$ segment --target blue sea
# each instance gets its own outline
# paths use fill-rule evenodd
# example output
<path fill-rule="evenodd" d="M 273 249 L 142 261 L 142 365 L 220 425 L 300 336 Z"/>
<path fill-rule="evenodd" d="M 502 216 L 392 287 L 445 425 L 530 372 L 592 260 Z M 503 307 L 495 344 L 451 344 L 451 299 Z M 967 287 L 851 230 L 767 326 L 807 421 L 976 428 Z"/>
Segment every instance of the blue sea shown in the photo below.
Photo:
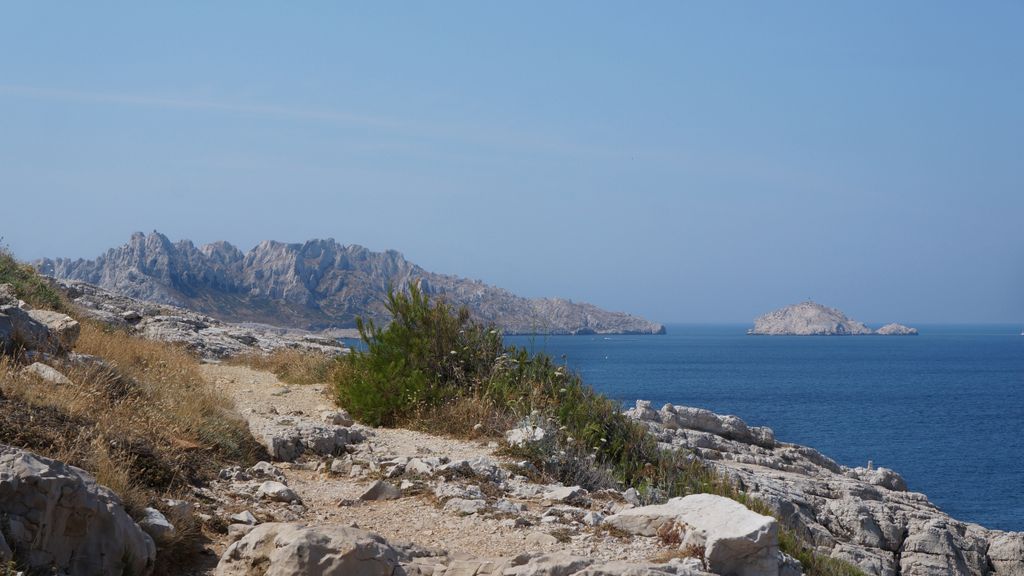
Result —
<path fill-rule="evenodd" d="M 515 336 L 506 342 L 550 354 L 581 374 L 587 384 L 629 406 L 638 398 L 652 400 L 656 408 L 665 402 L 706 408 L 719 413 L 737 415 L 751 425 L 771 427 L 779 440 L 811 446 L 842 464 L 863 467 L 869 460 L 902 473 L 911 490 L 922 492 L 951 516 L 995 529 L 1024 530 L 1024 342 L 1020 326 L 919 326 L 919 337 L 824 337 L 746 336 L 747 325 L 675 325 L 663 336 Z"/>

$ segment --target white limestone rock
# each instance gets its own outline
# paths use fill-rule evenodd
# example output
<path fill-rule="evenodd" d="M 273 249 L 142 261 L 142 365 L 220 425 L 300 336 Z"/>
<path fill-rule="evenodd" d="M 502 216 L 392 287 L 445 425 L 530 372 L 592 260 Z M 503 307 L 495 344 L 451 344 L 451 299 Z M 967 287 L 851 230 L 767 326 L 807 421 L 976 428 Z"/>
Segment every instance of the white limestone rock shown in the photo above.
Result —
<path fill-rule="evenodd" d="M 30 570 L 68 572 L 74 574 L 149 574 L 153 569 L 156 551 L 153 540 L 127 515 L 118 496 L 98 483 L 83 470 L 12 447 L 0 445 L 0 516 L 5 519 L 6 544 Z"/>
<path fill-rule="evenodd" d="M 875 333 L 879 335 L 918 335 L 918 330 L 915 328 L 908 327 L 904 325 L 896 323 L 890 323 L 876 330 Z"/>
<path fill-rule="evenodd" d="M 61 372 L 50 366 L 39 362 L 35 362 L 24 368 L 24 371 L 52 384 L 59 385 L 70 386 L 74 384 L 68 377 Z"/>
<path fill-rule="evenodd" d="M 720 415 L 704 409 L 684 406 L 674 406 L 667 403 L 658 413 L 658 421 L 665 427 L 669 429 L 682 429 L 704 431 L 729 439 L 750 444 L 754 444 L 767 448 L 775 447 L 774 433 L 769 427 L 750 427 L 741 419 L 732 415 Z"/>
<path fill-rule="evenodd" d="M 506 431 L 505 436 L 506 441 L 510 446 L 517 447 L 529 444 L 543 442 L 547 434 L 543 428 L 536 426 L 525 426 Z"/>
<path fill-rule="evenodd" d="M 347 411 L 339 409 L 337 410 L 322 411 L 320 415 L 322 420 L 327 424 L 346 427 L 354 425 L 354 421 Z"/>
<path fill-rule="evenodd" d="M 775 514 L 824 554 L 849 562 L 869 574 L 882 576 L 960 573 L 976 576 L 992 576 L 997 566 L 1009 574 L 1024 563 L 1024 548 L 1014 548 L 1021 533 L 1002 533 L 955 520 L 941 511 L 922 494 L 909 491 L 899 474 L 886 468 L 846 468 L 811 448 L 778 442 L 771 446 L 759 445 L 754 437 L 742 434 L 740 426 L 726 426 L 725 417 L 678 419 L 679 407 L 667 407 L 658 412 L 658 420 L 642 420 L 642 411 L 631 410 L 626 413 L 645 425 L 664 449 L 680 450 L 722 474 L 750 495 L 769 506 Z M 692 429 L 685 426 L 709 429 L 719 433 Z"/>
<path fill-rule="evenodd" d="M 768 313 L 757 318 L 752 329 L 747 332 L 753 335 L 864 335 L 870 334 L 874 332 L 863 324 L 849 318 L 837 309 L 827 307 L 810 301 L 788 306 Z"/>
<path fill-rule="evenodd" d="M 247 510 L 230 515 L 229 520 L 234 524 L 256 525 L 258 522 L 257 518 L 248 510 Z"/>
<path fill-rule="evenodd" d="M 544 501 L 574 505 L 583 505 L 587 503 L 588 492 L 580 486 L 572 486 L 568 487 L 562 486 L 553 486 L 542 495 Z"/>
<path fill-rule="evenodd" d="M 988 556 L 997 576 L 1024 576 L 1024 532 L 1002 533 L 995 536 L 991 539 L 988 551 Z"/>
<path fill-rule="evenodd" d="M 294 491 L 284 484 L 280 482 L 268 480 L 262 483 L 257 490 L 256 497 L 271 500 L 271 501 L 288 503 L 295 502 L 302 502 Z"/>
<path fill-rule="evenodd" d="M 398 552 L 378 535 L 354 528 L 339 526 L 321 526 L 315 527 L 278 523 L 268 523 L 256 527 L 230 546 L 222 556 L 216 570 L 216 576 L 252 576 L 254 567 L 259 567 L 260 573 L 275 576 L 298 576 L 310 574 L 349 574 L 363 576 L 394 576 L 400 569 Z"/>
<path fill-rule="evenodd" d="M 778 526 L 775 519 L 755 513 L 733 500 L 709 494 L 698 494 L 680 498 L 673 498 L 665 504 L 629 509 L 605 519 L 607 524 L 634 534 L 654 537 L 662 527 L 670 524 L 678 527 L 682 537 L 682 546 L 696 545 L 705 547 L 705 559 L 710 571 L 721 574 L 733 574 L 737 576 L 778 576 L 782 558 L 778 546 Z"/>
<path fill-rule="evenodd" d="M 152 537 L 157 544 L 162 544 L 171 541 L 177 535 L 177 530 L 169 520 L 158 510 L 154 508 L 146 508 L 143 512 L 144 516 L 138 523 L 139 527 Z"/>
<path fill-rule="evenodd" d="M 68 352 L 73 348 L 80 334 L 81 327 L 77 321 L 65 314 L 58 312 L 46 310 L 30 310 L 29 315 L 36 321 L 46 326 L 48 333 L 48 343 L 51 350 L 57 352 Z"/>

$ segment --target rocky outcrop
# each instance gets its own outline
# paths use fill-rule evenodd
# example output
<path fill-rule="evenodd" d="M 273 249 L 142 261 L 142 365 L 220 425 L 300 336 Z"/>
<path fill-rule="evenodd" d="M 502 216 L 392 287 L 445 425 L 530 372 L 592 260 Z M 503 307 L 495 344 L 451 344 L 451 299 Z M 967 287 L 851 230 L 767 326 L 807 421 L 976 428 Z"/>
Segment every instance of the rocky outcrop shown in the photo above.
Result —
<path fill-rule="evenodd" d="M 879 335 L 917 335 L 919 331 L 915 328 L 908 327 L 904 325 L 896 323 L 890 323 L 876 330 L 875 333 Z"/>
<path fill-rule="evenodd" d="M 801 336 L 816 335 L 916 335 L 918 330 L 897 324 L 889 324 L 876 331 L 872 330 L 862 323 L 851 319 L 835 308 L 830 308 L 814 302 L 809 301 L 792 305 L 770 312 L 755 319 L 754 327 L 746 333 L 753 335 L 797 335 Z"/>
<path fill-rule="evenodd" d="M 53 354 L 61 354 L 71 350 L 78 338 L 80 331 L 79 323 L 69 316 L 58 312 L 34 309 L 26 303 L 15 296 L 13 287 L 9 284 L 0 284 L 0 352 L 9 351 L 16 347 L 29 351 Z"/>
<path fill-rule="evenodd" d="M 961 575 L 972 576 L 1020 574 L 1024 567 L 1024 534 L 988 530 L 975 524 L 957 521 L 934 506 L 925 495 L 907 491 L 906 483 L 896 472 L 883 468 L 847 468 L 810 448 L 781 442 L 754 442 L 755 438 L 734 433 L 740 428 L 730 416 L 718 416 L 719 422 L 733 422 L 729 428 L 715 424 L 689 428 L 676 416 L 693 409 L 668 405 L 656 412 L 643 400 L 626 413 L 646 425 L 665 449 L 685 450 L 730 478 L 735 484 L 773 509 L 774 513 L 822 553 L 852 563 L 868 573 L 883 576 Z"/>
<path fill-rule="evenodd" d="M 245 254 L 225 241 L 197 247 L 187 240 L 172 243 L 160 233 L 145 235 L 137 232 L 128 243 L 93 260 L 46 259 L 35 263 L 41 272 L 58 278 L 84 281 L 133 298 L 190 308 L 229 322 L 254 322 L 316 330 L 354 325 L 356 315 L 386 323 L 385 293 L 388 286 L 402 287 L 417 281 L 429 295 L 443 296 L 454 305 L 466 305 L 480 320 L 491 322 L 511 333 L 661 333 L 664 327 L 627 314 L 607 311 L 588 304 L 561 299 L 526 299 L 478 281 L 428 272 L 394 251 L 374 252 L 357 245 L 342 246 L 331 239 L 294 244 L 264 241 Z"/>
<path fill-rule="evenodd" d="M 82 470 L 12 447 L 0 445 L 0 516 L 3 520 L 0 542 L 0 560 L 13 553 L 20 565 L 24 565 L 31 571 L 77 574 L 145 575 L 152 571 L 156 554 L 154 542 L 125 512 L 119 498 Z"/>
<path fill-rule="evenodd" d="M 730 574 L 738 576 L 774 576 L 779 574 L 781 569 L 795 562 L 782 555 L 779 549 L 777 523 L 775 519 L 755 513 L 733 500 L 709 494 L 695 494 L 684 497 L 671 499 L 664 504 L 628 509 L 607 518 L 606 523 L 623 531 L 644 536 L 662 535 L 673 541 L 678 541 L 680 549 L 703 549 L 703 561 L 710 571 L 719 574 Z"/>
<path fill-rule="evenodd" d="M 287 330 L 268 326 L 231 324 L 185 309 L 123 296 L 84 282 L 60 280 L 56 284 L 78 308 L 83 315 L 133 332 L 148 339 L 180 343 L 205 358 L 223 358 L 242 354 L 267 352 L 280 348 L 291 348 L 333 355 L 343 354 L 346 350 L 335 338 L 298 330 Z"/>

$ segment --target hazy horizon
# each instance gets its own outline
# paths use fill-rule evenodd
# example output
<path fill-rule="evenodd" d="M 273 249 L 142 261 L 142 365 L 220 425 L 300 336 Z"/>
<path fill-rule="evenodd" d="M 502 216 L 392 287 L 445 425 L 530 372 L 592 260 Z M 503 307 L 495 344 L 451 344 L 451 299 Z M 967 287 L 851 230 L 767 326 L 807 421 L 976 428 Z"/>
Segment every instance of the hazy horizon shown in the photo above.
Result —
<path fill-rule="evenodd" d="M 202 244 L 224 239 L 246 251 L 262 239 L 295 242 L 327 237 L 376 250 L 395 249 L 427 270 L 478 279 L 524 296 L 564 297 L 666 323 L 744 323 L 767 311 L 810 298 L 869 323 L 1024 323 L 1024 146 L 1022 4 L 1005 2 L 970 6 L 947 2 L 693 5 L 664 2 L 625 7 L 609 3 L 487 5 L 460 3 L 403 6 L 314 4 L 301 10 L 237 3 L 167 5 L 9 5 L 0 22 L 0 177 L 5 215 L 0 237 L 18 258 L 94 258 L 140 229 Z"/>

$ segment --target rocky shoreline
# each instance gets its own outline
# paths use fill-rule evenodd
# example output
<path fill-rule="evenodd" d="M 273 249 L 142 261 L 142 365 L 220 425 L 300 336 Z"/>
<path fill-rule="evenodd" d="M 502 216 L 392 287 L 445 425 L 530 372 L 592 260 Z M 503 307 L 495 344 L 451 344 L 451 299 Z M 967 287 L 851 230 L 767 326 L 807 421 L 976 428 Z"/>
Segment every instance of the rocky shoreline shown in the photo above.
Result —
<path fill-rule="evenodd" d="M 748 427 L 742 420 L 696 408 L 668 405 L 654 411 L 649 402 L 639 401 L 627 414 L 644 423 L 666 449 L 686 450 L 734 480 L 745 492 L 769 505 L 777 516 L 800 533 L 823 553 L 856 565 L 867 573 L 881 576 L 938 575 L 952 574 L 980 576 L 987 575 L 1024 574 L 1024 532 L 1004 532 L 953 519 L 933 505 L 924 494 L 909 492 L 900 474 L 885 468 L 850 468 L 842 466 L 812 448 L 778 442 L 769 428 Z"/>

